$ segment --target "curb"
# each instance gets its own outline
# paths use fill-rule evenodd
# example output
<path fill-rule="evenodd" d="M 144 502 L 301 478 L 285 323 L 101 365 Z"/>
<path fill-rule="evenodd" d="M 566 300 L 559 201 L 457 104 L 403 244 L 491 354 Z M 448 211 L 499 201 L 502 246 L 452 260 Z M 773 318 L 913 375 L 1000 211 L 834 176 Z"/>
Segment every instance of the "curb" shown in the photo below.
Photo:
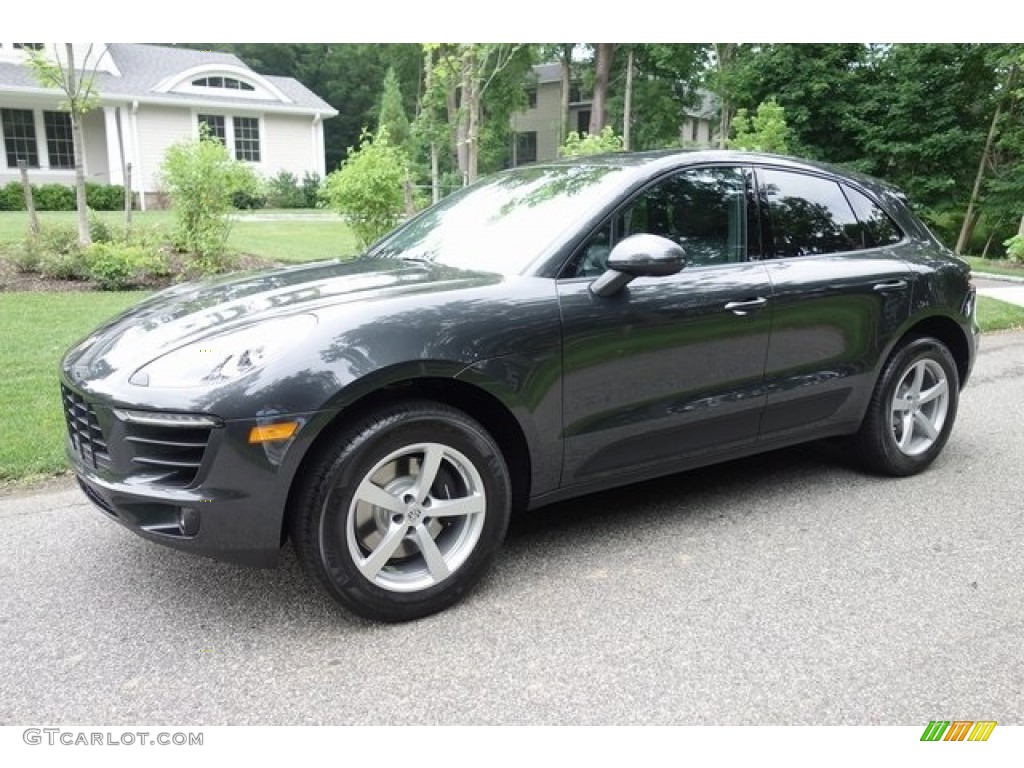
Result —
<path fill-rule="evenodd" d="M 971 276 L 974 277 L 1007 282 L 1024 284 L 1024 277 L 1020 277 L 1000 274 L 974 271 L 972 269 Z"/>

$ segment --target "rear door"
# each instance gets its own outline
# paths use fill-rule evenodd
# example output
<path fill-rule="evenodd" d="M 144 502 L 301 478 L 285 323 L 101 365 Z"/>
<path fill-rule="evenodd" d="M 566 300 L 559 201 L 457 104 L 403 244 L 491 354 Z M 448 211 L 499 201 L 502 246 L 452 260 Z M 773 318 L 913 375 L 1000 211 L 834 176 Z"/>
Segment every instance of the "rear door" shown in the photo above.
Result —
<path fill-rule="evenodd" d="M 767 398 L 761 429 L 763 441 L 858 421 L 870 395 L 881 354 L 910 312 L 912 272 L 898 254 L 903 234 L 866 191 L 828 176 L 777 168 L 758 168 L 756 172 L 764 219 L 765 265 L 772 284 L 773 324 L 765 371 Z"/>

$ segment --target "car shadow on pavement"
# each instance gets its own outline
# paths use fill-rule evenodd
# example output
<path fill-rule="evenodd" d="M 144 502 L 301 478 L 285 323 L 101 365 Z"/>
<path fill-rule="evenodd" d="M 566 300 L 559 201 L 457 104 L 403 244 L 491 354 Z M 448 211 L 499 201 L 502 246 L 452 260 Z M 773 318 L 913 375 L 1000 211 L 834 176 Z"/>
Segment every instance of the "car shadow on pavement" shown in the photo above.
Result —
<path fill-rule="evenodd" d="M 701 525 L 703 520 L 727 521 L 746 510 L 759 508 L 754 504 L 737 502 L 806 483 L 820 484 L 825 473 L 848 477 L 855 470 L 836 448 L 817 443 L 676 474 L 551 505 L 513 516 L 504 548 L 498 554 L 499 579 L 489 575 L 466 601 L 452 610 L 488 612 L 488 601 L 501 600 L 501 590 L 525 584 L 535 560 L 557 561 L 571 557 L 574 550 L 603 547 L 610 541 L 653 534 L 665 523 Z M 381 625 L 365 621 L 338 606 L 326 592 L 306 574 L 289 544 L 283 548 L 277 569 L 252 569 L 221 563 L 166 549 L 141 540 L 130 539 L 114 558 L 132 598 L 154 607 L 171 622 L 189 622 L 200 632 L 258 634 L 262 628 L 304 634 L 320 631 L 360 631 Z"/>

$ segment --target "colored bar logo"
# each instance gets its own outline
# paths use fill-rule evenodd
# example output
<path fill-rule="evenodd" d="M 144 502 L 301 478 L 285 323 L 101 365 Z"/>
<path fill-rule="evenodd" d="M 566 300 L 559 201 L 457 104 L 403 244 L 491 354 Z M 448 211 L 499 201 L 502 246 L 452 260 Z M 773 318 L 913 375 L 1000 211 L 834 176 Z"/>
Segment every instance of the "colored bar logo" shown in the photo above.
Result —
<path fill-rule="evenodd" d="M 921 737 L 920 741 L 987 741 L 996 726 L 997 721 L 930 721 Z"/>

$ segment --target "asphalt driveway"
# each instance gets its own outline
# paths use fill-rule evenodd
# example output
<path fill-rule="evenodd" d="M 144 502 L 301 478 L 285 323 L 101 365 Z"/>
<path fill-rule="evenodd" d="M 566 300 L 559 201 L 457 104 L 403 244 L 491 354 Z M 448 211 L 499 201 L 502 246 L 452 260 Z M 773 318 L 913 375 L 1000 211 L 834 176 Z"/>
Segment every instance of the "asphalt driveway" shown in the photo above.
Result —
<path fill-rule="evenodd" d="M 1024 501 L 1024 333 L 987 336 L 950 445 L 933 468 L 919 477 L 888 481 L 852 469 L 840 448 L 814 445 L 664 479 L 539 510 L 517 520 L 491 577 L 468 601 L 441 615 L 399 627 L 368 624 L 345 613 L 306 581 L 290 551 L 277 571 L 251 571 L 197 559 L 144 542 L 107 520 L 73 489 L 0 499 L 0 724 L 347 724 L 468 724 L 924 724 L 933 719 L 984 719 L 1006 724 L 1024 723 Z"/>

